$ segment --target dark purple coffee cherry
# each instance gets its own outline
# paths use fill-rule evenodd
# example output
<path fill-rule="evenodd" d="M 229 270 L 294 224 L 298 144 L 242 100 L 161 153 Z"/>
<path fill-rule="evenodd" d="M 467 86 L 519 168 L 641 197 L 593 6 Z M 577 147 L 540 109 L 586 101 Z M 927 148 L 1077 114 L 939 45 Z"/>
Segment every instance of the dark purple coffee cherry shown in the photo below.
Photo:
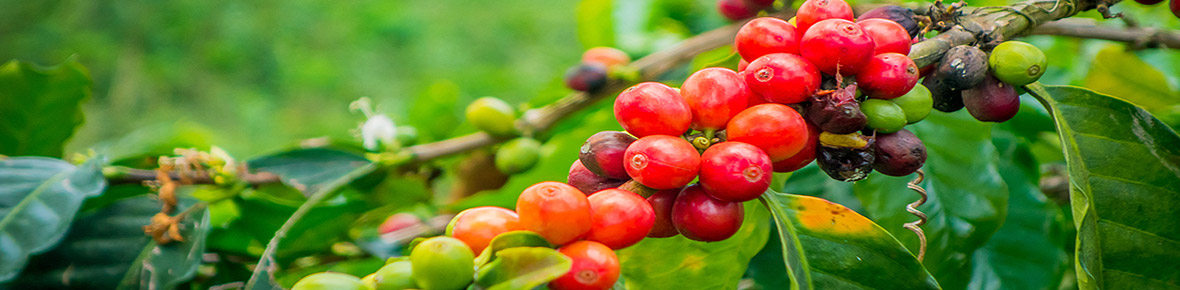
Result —
<path fill-rule="evenodd" d="M 889 5 L 872 9 L 860 15 L 857 20 L 876 18 L 891 20 L 899 24 L 906 29 L 911 38 L 916 36 L 920 33 L 921 29 L 914 18 L 915 14 L 911 9 L 893 5 Z"/>
<path fill-rule="evenodd" d="M 877 135 L 875 142 L 875 155 L 876 159 L 873 165 L 874 169 L 883 174 L 893 176 L 903 176 L 908 175 L 921 168 L 926 159 L 926 150 L 924 145 L 920 139 L 908 130 L 903 129 L 894 133 Z"/>
<path fill-rule="evenodd" d="M 988 73 L 988 55 L 980 49 L 973 46 L 961 45 L 949 49 L 941 60 L 934 73 L 938 77 L 951 89 L 958 90 L 965 90 L 976 86 L 981 83 Z"/>
<path fill-rule="evenodd" d="M 1004 122 L 1014 117 L 1018 111 L 1020 106 L 1019 96 L 1015 91 L 1014 87 L 995 78 L 989 75 L 982 83 L 974 88 L 962 91 L 962 95 L 963 103 L 970 114 L 978 120 L 988 122 Z"/>
<path fill-rule="evenodd" d="M 931 75 L 922 80 L 922 85 L 928 88 L 931 94 L 934 109 L 944 112 L 955 112 L 965 107 L 961 95 L 961 91 L 950 89 L 946 84 L 941 81 L 937 75 Z"/>
<path fill-rule="evenodd" d="M 597 63 L 583 63 L 578 66 L 572 67 L 567 71 L 564 77 L 566 86 L 574 90 L 586 92 L 595 92 L 604 87 L 607 81 L 607 69 L 604 65 Z"/>
<path fill-rule="evenodd" d="M 820 134 L 820 142 L 816 161 L 820 168 L 832 178 L 839 181 L 852 182 L 866 179 L 871 172 L 876 158 L 874 151 L 874 138 L 857 133 L 847 134 L 834 134 L 825 132 Z"/>
<path fill-rule="evenodd" d="M 624 157 L 625 152 L 628 146 L 637 139 L 624 132 L 614 131 L 602 131 L 591 136 L 583 145 L 580 150 L 579 158 L 584 166 L 592 172 L 604 177 L 608 178 L 624 180 L 630 178 L 626 171 Z"/>
<path fill-rule="evenodd" d="M 567 183 L 582 192 L 588 195 L 604 189 L 616 188 L 626 182 L 625 180 L 619 180 L 606 178 L 598 175 L 588 170 L 580 160 L 576 160 L 572 165 L 569 172 Z"/>
<path fill-rule="evenodd" d="M 840 134 L 852 133 L 863 129 L 867 123 L 867 117 L 861 112 L 859 104 L 855 99 L 856 85 L 853 84 L 826 94 L 819 94 L 811 96 L 806 115 L 807 119 L 818 126 L 822 131 Z"/>

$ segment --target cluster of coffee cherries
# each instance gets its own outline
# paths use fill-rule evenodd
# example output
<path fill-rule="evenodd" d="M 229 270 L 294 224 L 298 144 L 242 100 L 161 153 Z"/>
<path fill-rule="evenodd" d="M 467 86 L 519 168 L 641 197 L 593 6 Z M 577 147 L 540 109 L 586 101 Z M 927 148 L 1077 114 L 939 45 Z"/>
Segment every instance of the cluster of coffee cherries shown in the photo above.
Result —
<path fill-rule="evenodd" d="M 946 112 L 954 112 L 964 108 L 977 120 L 988 122 L 1002 122 L 1012 119 L 1017 113 L 1020 106 L 1019 94 L 1017 88 L 1036 81 L 1044 74 L 1047 63 L 1044 53 L 1033 45 L 1018 41 L 1005 41 L 992 48 L 990 54 L 979 47 L 964 45 L 953 47 L 946 52 L 940 62 L 930 68 L 922 83 L 932 94 L 933 108 Z"/>
<path fill-rule="evenodd" d="M 774 4 L 775 0 L 718 0 L 717 5 L 718 11 L 725 17 L 733 21 L 744 19 L 756 16 L 761 11 L 771 7 Z"/>
<path fill-rule="evenodd" d="M 398 257 L 389 259 L 384 266 L 361 279 L 345 273 L 331 272 L 323 272 L 311 274 L 297 281 L 291 290 L 391 290 L 414 289 L 449 290 L 466 289 L 473 280 L 474 270 L 474 254 L 471 248 L 458 239 L 442 236 L 427 239 L 417 244 L 408 257 Z"/>

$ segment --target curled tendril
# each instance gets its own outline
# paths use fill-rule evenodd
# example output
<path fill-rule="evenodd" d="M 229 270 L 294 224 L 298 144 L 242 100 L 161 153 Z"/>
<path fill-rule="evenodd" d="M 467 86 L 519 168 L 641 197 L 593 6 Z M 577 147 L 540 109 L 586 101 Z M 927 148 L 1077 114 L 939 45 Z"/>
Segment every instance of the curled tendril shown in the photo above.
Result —
<path fill-rule="evenodd" d="M 928 196 L 926 190 L 919 185 L 924 179 L 924 172 L 920 169 L 915 172 L 919 175 L 913 180 L 907 184 L 907 187 L 922 195 L 920 199 L 906 206 L 906 211 L 918 217 L 919 220 L 903 224 L 903 227 L 913 232 L 918 236 L 920 244 L 918 256 L 919 261 L 923 260 L 926 250 L 927 241 L 924 233 L 920 226 L 926 223 L 928 219 L 927 215 L 917 209 L 918 206 L 920 206 L 926 202 Z"/>

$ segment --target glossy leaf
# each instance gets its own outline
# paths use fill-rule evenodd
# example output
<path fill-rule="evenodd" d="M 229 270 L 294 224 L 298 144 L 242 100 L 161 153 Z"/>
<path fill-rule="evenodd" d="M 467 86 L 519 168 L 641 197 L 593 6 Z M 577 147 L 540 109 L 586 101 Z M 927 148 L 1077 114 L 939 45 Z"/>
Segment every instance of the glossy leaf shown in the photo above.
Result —
<path fill-rule="evenodd" d="M 760 198 L 770 210 L 777 226 L 782 244 L 784 262 L 792 282 L 791 289 L 940 289 L 938 283 L 914 256 L 884 229 L 863 216 L 842 206 L 820 198 L 769 191 Z"/>
<path fill-rule="evenodd" d="M 489 242 L 489 246 L 485 248 L 483 252 L 476 257 L 475 264 L 477 267 L 493 261 L 497 257 L 496 253 L 506 249 L 518 247 L 542 247 L 553 248 L 553 245 L 546 240 L 540 235 L 530 231 L 511 231 L 499 235 L 495 237 Z"/>
<path fill-rule="evenodd" d="M 1008 205 L 1008 189 L 997 169 L 997 154 L 991 138 L 991 125 L 975 120 L 965 110 L 952 114 L 935 112 L 922 122 L 906 127 L 922 139 L 927 149 L 927 159 L 923 168 L 926 179 L 922 185 L 929 194 L 928 202 L 917 208 L 929 216 L 928 223 L 922 226 L 929 241 L 924 263 L 945 289 L 964 289 L 970 279 L 972 253 L 983 246 L 1002 224 Z M 869 179 L 854 184 L 854 192 L 866 209 L 866 214 L 900 240 L 912 252 L 918 252 L 917 236 L 903 228 L 903 224 L 918 219 L 905 210 L 906 205 L 918 199 L 919 195 L 905 186 L 916 176 L 892 177 L 873 172 Z"/>
<path fill-rule="evenodd" d="M 554 249 L 543 247 L 517 247 L 506 249 L 496 252 L 496 259 L 478 270 L 476 283 L 485 289 L 493 290 L 533 289 L 560 277 L 569 271 L 572 266 L 572 260 Z"/>
<path fill-rule="evenodd" d="M 188 281 L 196 274 L 197 268 L 201 263 L 205 249 L 206 239 L 211 228 L 209 214 L 209 210 L 202 204 L 196 204 L 194 199 L 183 198 L 177 212 L 190 210 L 191 206 L 197 206 L 191 213 L 186 215 L 179 225 L 184 242 L 174 242 L 162 245 L 152 241 L 145 246 L 138 257 L 131 265 L 118 289 L 172 289 L 177 287 L 180 283 Z M 143 204 L 144 200 L 159 207 L 158 201 L 147 198 L 140 198 L 134 200 Z M 150 221 L 150 216 L 142 221 Z"/>
<path fill-rule="evenodd" d="M 690 64 L 692 73 L 708 67 L 721 67 L 736 71 L 741 58 L 734 49 L 732 45 L 725 45 L 709 51 L 704 52 L 693 58 Z"/>
<path fill-rule="evenodd" d="M 1064 86 L 1042 86 L 1034 84 L 1027 87 L 1051 112 L 1056 122 L 1069 170 L 1071 204 L 1074 224 L 1078 231 L 1075 249 L 1075 268 L 1080 289 L 1180 289 L 1180 234 L 1180 185 L 1180 137 L 1170 128 L 1140 108 L 1119 99 L 1081 88 Z"/>
<path fill-rule="evenodd" d="M 723 241 L 707 243 L 690 240 L 682 236 L 667 238 L 647 238 L 635 245 L 618 251 L 626 288 L 633 290 L 660 289 L 735 289 L 751 258 L 761 250 L 769 236 L 769 223 L 767 210 L 755 201 L 745 202 L 745 218 L 742 226 L 734 236 Z"/>
<path fill-rule="evenodd" d="M 289 151 L 252 160 L 248 162 L 249 169 L 258 172 L 270 172 L 278 175 L 284 183 L 303 192 L 306 196 L 317 191 L 318 187 L 326 183 L 332 182 L 338 178 L 367 165 L 371 162 L 363 157 L 349 152 L 323 148 L 314 148 Z"/>
<path fill-rule="evenodd" d="M 78 167 L 61 160 L 41 157 L 15 157 L 0 159 L 0 254 L 0 282 L 10 280 L 16 276 L 26 264 L 29 255 L 44 252 L 58 243 L 66 233 L 75 215 L 86 198 L 100 194 L 108 184 L 101 174 L 102 157 L 96 157 Z"/>
<path fill-rule="evenodd" d="M 75 59 L 71 58 L 64 63 L 51 67 L 42 67 L 18 61 L 9 61 L 0 67 L 0 155 L 15 155 L 58 157 L 62 156 L 64 143 L 73 135 L 76 129 L 83 121 L 82 103 L 89 98 L 91 82 L 88 71 Z"/>

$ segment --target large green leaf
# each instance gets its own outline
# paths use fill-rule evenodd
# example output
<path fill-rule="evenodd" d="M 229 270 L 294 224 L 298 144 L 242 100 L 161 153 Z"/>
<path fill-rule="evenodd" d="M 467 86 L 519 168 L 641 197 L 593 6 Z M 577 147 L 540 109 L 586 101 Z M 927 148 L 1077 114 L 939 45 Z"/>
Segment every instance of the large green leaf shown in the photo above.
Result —
<path fill-rule="evenodd" d="M 734 236 L 723 241 L 707 243 L 690 240 L 682 236 L 667 238 L 648 238 L 635 245 L 618 251 L 627 290 L 658 289 L 735 289 L 751 258 L 761 250 L 769 236 L 769 223 L 767 210 L 755 201 L 745 202 L 745 218 L 742 226 Z"/>
<path fill-rule="evenodd" d="M 908 251 L 887 231 L 863 216 L 842 206 L 820 198 L 769 191 L 760 198 L 770 210 L 778 227 L 785 265 L 792 282 L 791 289 L 939 289 L 938 283 L 926 270 L 913 254 Z"/>
<path fill-rule="evenodd" d="M 96 157 L 78 167 L 61 160 L 41 157 L 16 157 L 0 159 L 0 254 L 0 282 L 7 281 L 15 277 L 25 265 L 29 255 L 44 252 L 58 243 L 66 233 L 73 218 L 86 198 L 100 194 L 107 185 L 100 168 L 104 158 Z"/>
<path fill-rule="evenodd" d="M 117 289 L 174 289 L 181 283 L 189 280 L 195 275 L 205 250 L 206 239 L 211 227 L 208 207 L 192 198 L 182 198 L 178 210 L 188 212 L 179 225 L 184 242 L 174 242 L 162 245 L 152 241 L 145 246 L 127 272 Z M 145 198 L 130 200 L 159 206 L 158 202 Z"/>
<path fill-rule="evenodd" d="M 333 181 L 342 176 L 371 163 L 368 159 L 352 153 L 338 150 L 323 148 L 313 148 L 311 149 L 302 149 L 284 152 L 255 159 L 248 162 L 248 167 L 257 172 L 269 172 L 279 175 L 284 183 L 301 191 L 308 195 L 317 191 L 319 186 Z"/>
<path fill-rule="evenodd" d="M 1180 247 L 1180 182 L 1180 137 L 1170 128 L 1143 110 L 1122 100 L 1077 87 L 1061 86 L 1042 86 L 1035 84 L 1027 87 L 1051 112 L 1056 122 L 1068 166 L 1073 217 L 1078 233 L 1075 251 L 1075 266 L 1080 289 L 1180 289 Z"/>
<path fill-rule="evenodd" d="M 929 195 L 928 201 L 918 208 L 929 216 L 929 222 L 922 226 L 926 233 L 928 244 L 924 264 L 945 289 L 964 289 L 970 278 L 972 253 L 984 245 L 999 228 L 1006 214 L 1008 198 L 1008 190 L 997 169 L 997 154 L 991 138 L 991 125 L 974 120 L 965 110 L 954 114 L 935 112 L 922 122 L 907 127 L 924 141 L 928 156 L 924 168 L 926 179 L 923 184 Z M 869 178 L 854 185 L 855 194 L 861 201 L 870 217 L 901 240 L 911 251 L 918 252 L 918 242 L 916 236 L 903 228 L 903 224 L 918 219 L 905 210 L 906 205 L 918 199 L 919 195 L 906 187 L 906 183 L 913 179 L 913 175 L 905 177 L 891 177 L 874 172 Z"/>
<path fill-rule="evenodd" d="M 89 96 L 91 83 L 87 70 L 73 58 L 64 63 L 53 67 L 46 68 L 18 61 L 10 61 L 0 67 L 0 155 L 30 155 L 54 157 L 62 156 L 64 143 L 72 136 L 76 129 L 83 121 L 81 105 Z"/>
<path fill-rule="evenodd" d="M 498 290 L 533 289 L 560 277 L 567 273 L 572 266 L 572 260 L 554 249 L 543 247 L 516 247 L 500 250 L 495 253 L 497 259 L 480 268 L 476 282 L 483 289 Z"/>

